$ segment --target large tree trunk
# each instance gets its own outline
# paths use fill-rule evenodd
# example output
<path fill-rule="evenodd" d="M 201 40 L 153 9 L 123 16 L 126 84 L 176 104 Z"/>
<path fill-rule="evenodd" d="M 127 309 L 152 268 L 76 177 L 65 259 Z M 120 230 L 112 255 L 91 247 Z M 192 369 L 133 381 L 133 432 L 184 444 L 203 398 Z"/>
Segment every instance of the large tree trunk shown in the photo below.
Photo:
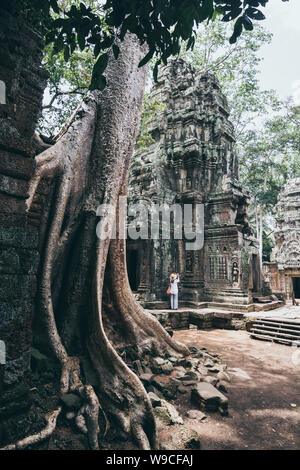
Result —
<path fill-rule="evenodd" d="M 38 156 L 36 174 L 31 184 L 29 208 L 41 178 L 54 177 L 55 183 L 51 208 L 46 213 L 38 299 L 38 315 L 51 349 L 62 365 L 61 393 L 76 389 L 84 398 L 86 403 L 77 419 L 78 425 L 88 431 L 91 448 L 98 448 L 98 411 L 102 408 L 107 424 L 112 428 L 121 429 L 143 449 L 155 448 L 157 444 L 154 419 L 150 402 L 142 383 L 120 357 L 116 348 L 131 345 L 138 346 L 139 355 L 149 351 L 156 354 L 188 354 L 187 348 L 175 342 L 149 313 L 145 312 L 135 300 L 129 286 L 126 269 L 126 249 L 124 240 L 99 240 L 96 235 L 97 218 L 96 213 L 99 204 L 108 204 L 117 209 L 119 196 L 126 193 L 129 164 L 133 151 L 140 118 L 147 68 L 138 68 L 138 63 L 146 52 L 134 36 L 128 35 L 121 45 L 121 51 L 118 61 L 111 57 L 107 73 L 108 87 L 102 92 L 89 92 L 55 145 Z M 88 374 L 84 375 L 80 365 L 83 360 L 88 362 L 93 370 L 94 388 L 90 384 Z M 105 221 L 112 224 L 114 215 L 109 213 Z"/>

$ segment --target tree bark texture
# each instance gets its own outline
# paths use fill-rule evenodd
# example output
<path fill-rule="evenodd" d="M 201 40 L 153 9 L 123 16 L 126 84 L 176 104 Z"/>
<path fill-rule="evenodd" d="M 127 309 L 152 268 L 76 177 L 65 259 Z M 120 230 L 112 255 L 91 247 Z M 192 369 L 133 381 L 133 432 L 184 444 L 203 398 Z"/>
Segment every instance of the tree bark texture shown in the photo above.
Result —
<path fill-rule="evenodd" d="M 30 187 L 29 210 L 41 181 L 49 177 L 53 182 L 53 190 L 43 217 L 41 229 L 41 260 L 38 295 L 37 322 L 53 353 L 62 366 L 61 393 L 76 390 L 85 400 L 85 404 L 76 418 L 79 425 L 87 431 L 91 448 L 98 448 L 99 429 L 98 416 L 100 409 L 108 427 L 123 431 L 142 449 L 157 448 L 155 425 L 151 404 L 142 383 L 117 353 L 117 349 L 125 346 L 135 346 L 139 354 L 188 355 L 188 349 L 172 339 L 158 322 L 136 302 L 129 286 L 126 267 L 126 251 L 125 240 L 115 239 L 100 240 L 96 235 L 97 218 L 96 213 L 99 204 L 108 204 L 117 209 L 119 196 L 126 194 L 129 166 L 134 147 L 140 119 L 147 68 L 138 68 L 138 64 L 145 54 L 145 49 L 133 35 L 128 35 L 120 46 L 121 52 L 117 61 L 111 56 L 106 74 L 108 85 L 102 93 L 95 91 L 88 93 L 72 118 L 59 135 L 55 145 L 47 149 L 37 157 L 36 171 Z M 112 223 L 115 215 L 109 212 L 105 222 Z M 101 429 L 102 436 L 108 430 Z"/>

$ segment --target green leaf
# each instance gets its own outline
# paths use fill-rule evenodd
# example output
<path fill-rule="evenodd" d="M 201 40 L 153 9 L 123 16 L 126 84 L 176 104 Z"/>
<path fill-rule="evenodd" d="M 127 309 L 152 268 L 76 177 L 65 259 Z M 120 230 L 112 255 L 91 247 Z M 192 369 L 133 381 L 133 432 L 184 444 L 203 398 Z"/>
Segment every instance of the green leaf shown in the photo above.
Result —
<path fill-rule="evenodd" d="M 236 21 L 234 26 L 234 30 L 233 34 L 229 40 L 230 44 L 232 44 L 236 42 L 237 38 L 241 35 L 243 28 L 243 17 L 239 17 Z"/>
<path fill-rule="evenodd" d="M 198 17 L 197 18 L 199 22 L 202 22 L 213 14 L 213 10 L 214 6 L 213 4 L 213 0 L 204 0 L 201 7 L 200 5 L 197 9 L 197 13 Z"/>
<path fill-rule="evenodd" d="M 60 9 L 57 3 L 57 0 L 50 0 L 50 5 L 54 12 L 58 14 L 60 13 Z"/>
<path fill-rule="evenodd" d="M 81 2 L 80 5 L 80 9 L 82 14 L 85 14 L 87 10 L 86 6 Z"/>
<path fill-rule="evenodd" d="M 118 45 L 114 44 L 113 43 L 112 50 L 113 48 L 113 53 L 116 60 L 117 60 L 120 52 L 120 49 Z"/>
<path fill-rule="evenodd" d="M 243 19 L 243 23 L 245 30 L 249 31 L 253 30 L 253 25 L 250 19 L 250 18 L 245 15 L 241 18 Z"/>
<path fill-rule="evenodd" d="M 85 39 L 85 35 L 82 31 L 78 31 L 77 36 L 77 40 L 81 51 L 84 50 L 86 43 Z"/>
<path fill-rule="evenodd" d="M 158 68 L 161 62 L 161 60 L 157 60 L 154 67 L 153 71 L 153 75 L 155 83 L 157 83 L 158 73 Z"/>
<path fill-rule="evenodd" d="M 61 35 L 59 35 L 55 40 L 54 42 L 53 53 L 57 53 L 64 49 L 64 43 L 63 39 Z"/>
<path fill-rule="evenodd" d="M 72 55 L 73 53 L 76 48 L 76 44 L 75 35 L 76 34 L 72 33 L 72 37 L 69 43 L 71 52 Z"/>
<path fill-rule="evenodd" d="M 154 52 L 155 52 L 154 50 L 150 50 L 146 56 L 141 60 L 138 66 L 138 67 L 142 67 L 143 66 L 150 61 L 153 56 Z"/>
<path fill-rule="evenodd" d="M 108 55 L 109 54 L 105 53 L 101 55 L 95 63 L 94 66 L 93 71 L 93 75 L 95 74 L 98 76 L 102 75 L 106 68 L 108 63 Z"/>
<path fill-rule="evenodd" d="M 245 12 L 247 16 L 248 16 L 253 19 L 257 20 L 261 20 L 265 19 L 265 15 L 259 10 L 251 7 L 252 8 L 247 8 Z"/>
<path fill-rule="evenodd" d="M 101 49 L 100 43 L 99 41 L 95 44 L 93 54 L 94 52 L 94 57 L 97 58 L 100 53 Z"/>
<path fill-rule="evenodd" d="M 94 90 L 99 89 L 97 90 L 103 91 L 106 86 L 107 82 L 106 81 L 106 77 L 102 75 L 93 75 L 90 86 L 89 85 L 89 90 L 93 91 Z"/>
<path fill-rule="evenodd" d="M 242 12 L 242 8 L 235 8 L 230 11 L 230 12 L 223 16 L 222 20 L 223 22 L 227 22 L 231 21 L 236 18 L 237 18 L 240 13 Z"/>
<path fill-rule="evenodd" d="M 65 45 L 64 48 L 64 58 L 65 62 L 69 62 L 68 61 L 70 57 L 70 50 L 68 45 Z"/>

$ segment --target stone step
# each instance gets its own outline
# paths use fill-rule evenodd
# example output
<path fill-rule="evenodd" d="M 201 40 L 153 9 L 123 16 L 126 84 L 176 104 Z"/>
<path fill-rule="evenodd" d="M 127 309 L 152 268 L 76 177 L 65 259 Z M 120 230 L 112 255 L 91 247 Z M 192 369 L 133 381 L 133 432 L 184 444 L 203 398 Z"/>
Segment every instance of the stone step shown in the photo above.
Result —
<path fill-rule="evenodd" d="M 255 320 L 255 325 L 258 326 L 267 326 L 277 328 L 286 328 L 292 330 L 298 330 L 300 327 L 300 322 L 296 323 L 281 321 L 282 320 L 273 321 L 270 317 L 270 320 L 261 320 L 259 319 Z"/>
<path fill-rule="evenodd" d="M 300 317 L 298 321 L 298 319 L 292 319 L 280 317 L 257 317 L 259 318 L 255 318 L 255 322 L 259 323 L 263 323 L 268 322 L 276 325 L 283 324 L 284 324 L 290 327 L 293 325 L 297 328 L 300 328 Z"/>
<path fill-rule="evenodd" d="M 280 325 L 276 326 L 273 324 L 267 324 L 267 322 L 263 322 L 265 323 L 257 323 L 253 324 L 253 329 L 261 329 L 261 328 L 272 331 L 277 331 L 289 333 L 294 333 L 300 335 L 300 330 L 297 329 L 297 327 L 293 327 L 296 329 L 285 328 Z"/>
<path fill-rule="evenodd" d="M 263 298 L 259 297 L 257 298 L 253 298 L 253 301 L 259 303 L 271 303 L 272 301 L 272 299 L 270 298 Z"/>
<path fill-rule="evenodd" d="M 283 306 L 284 304 L 284 302 L 279 300 L 277 301 L 273 301 L 266 303 L 253 303 L 253 310 L 257 312 L 262 311 L 268 311 L 276 309 Z"/>
<path fill-rule="evenodd" d="M 251 338 L 258 339 L 262 339 L 292 345 L 296 344 L 300 346 L 300 322 L 295 321 L 287 319 L 275 318 L 259 318 L 261 319 L 256 319 L 250 329 L 249 333 Z"/>
<path fill-rule="evenodd" d="M 274 331 L 266 330 L 262 328 L 252 328 L 250 332 L 251 333 L 266 334 L 270 336 L 271 337 L 282 337 L 287 338 L 293 340 L 293 339 L 298 340 L 300 340 L 300 337 L 296 335 L 286 334 L 288 333 L 283 333 L 278 330 Z"/>
<path fill-rule="evenodd" d="M 295 344 L 296 341 L 294 341 L 289 339 L 279 338 L 275 338 L 268 335 L 250 333 L 250 337 L 254 338 L 255 339 L 260 339 L 284 344 L 291 345 Z M 300 341 L 299 344 L 300 346 Z"/>

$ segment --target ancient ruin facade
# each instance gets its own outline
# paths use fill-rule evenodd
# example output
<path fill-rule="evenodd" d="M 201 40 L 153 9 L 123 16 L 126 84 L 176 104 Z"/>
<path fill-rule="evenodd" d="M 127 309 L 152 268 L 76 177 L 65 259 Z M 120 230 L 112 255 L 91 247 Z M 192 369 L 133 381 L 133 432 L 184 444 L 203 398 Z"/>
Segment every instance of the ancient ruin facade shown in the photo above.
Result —
<path fill-rule="evenodd" d="M 36 276 L 39 262 L 38 243 L 38 231 L 29 222 L 26 210 L 26 200 L 28 196 L 29 181 L 34 172 L 35 160 L 34 130 L 42 105 L 42 98 L 47 76 L 41 66 L 43 42 L 41 37 L 22 19 L 16 18 L 5 9 L 0 8 L 0 24 L 2 33 L 0 41 L 1 53 L 0 78 L 1 95 L 0 106 L 0 122 L 1 126 L 0 145 L 0 278 L 0 339 L 5 348 L 0 366 L 3 376 L 1 382 L 7 385 L 12 385 L 22 378 L 29 366 L 32 337 L 32 324 L 36 286 Z"/>
<path fill-rule="evenodd" d="M 167 298 L 165 293 L 170 273 L 174 271 L 181 273 L 181 301 L 186 302 L 208 302 L 247 304 L 252 302 L 253 295 L 261 292 L 262 282 L 257 243 L 247 219 L 248 195 L 243 189 L 238 179 L 238 161 L 234 151 L 234 130 L 229 118 L 229 107 L 215 76 L 209 73 L 200 73 L 182 60 L 173 61 L 162 70 L 157 83 L 151 91 L 150 100 L 159 104 L 156 114 L 147 126 L 152 139 L 146 145 L 135 152 L 130 171 L 128 195 L 130 203 L 181 205 L 188 204 L 204 204 L 204 245 L 202 249 L 188 250 L 184 239 L 177 239 L 172 233 L 170 239 L 147 239 L 127 240 L 127 257 L 128 273 L 132 288 L 145 301 L 163 300 Z"/>
<path fill-rule="evenodd" d="M 283 188 L 279 196 L 276 208 L 276 226 L 274 234 L 275 238 L 275 247 L 272 254 L 272 261 L 269 263 L 264 263 L 264 271 L 270 282 L 273 291 L 284 294 L 287 300 L 292 300 L 293 298 L 300 299 L 300 178 L 295 178 L 288 181 Z"/>

